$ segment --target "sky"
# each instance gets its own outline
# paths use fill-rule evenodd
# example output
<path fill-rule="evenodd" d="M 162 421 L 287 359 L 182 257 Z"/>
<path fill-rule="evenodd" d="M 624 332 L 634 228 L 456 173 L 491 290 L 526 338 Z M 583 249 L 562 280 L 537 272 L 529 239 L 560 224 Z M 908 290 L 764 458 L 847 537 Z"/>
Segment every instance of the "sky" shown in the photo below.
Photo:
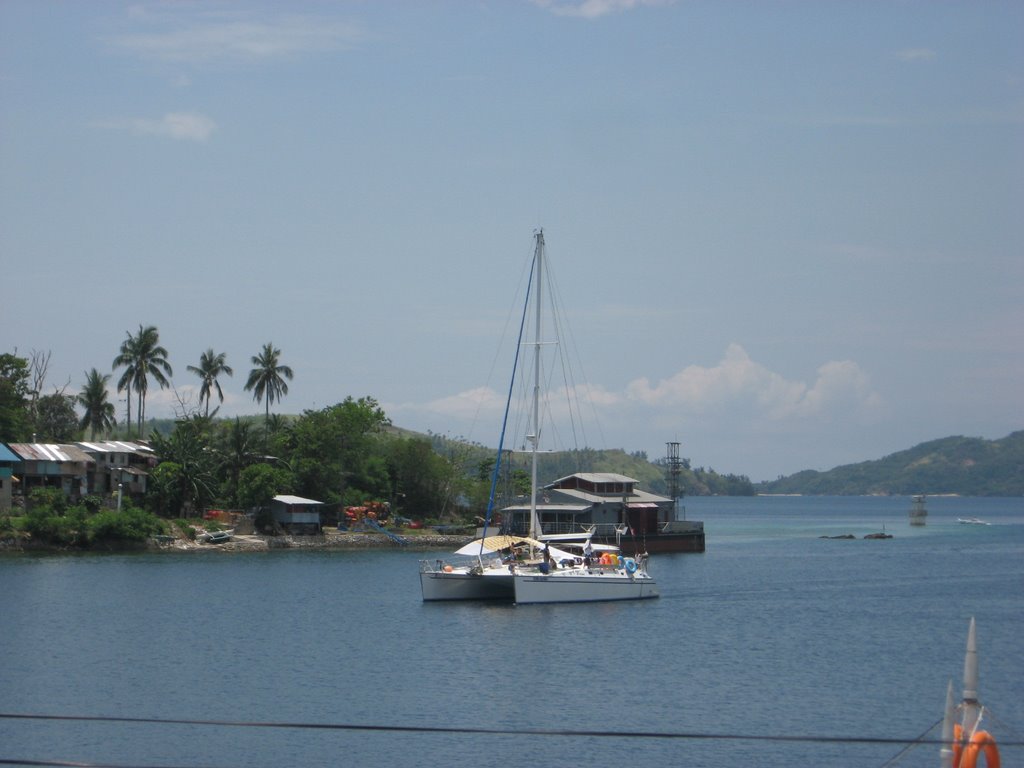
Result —
<path fill-rule="evenodd" d="M 198 405 L 199 379 L 187 370 L 208 347 L 228 355 L 221 416 L 263 413 L 244 386 L 254 356 L 270 341 L 296 374 L 276 412 L 295 414 L 363 396 L 375 397 L 395 425 L 497 446 L 508 364 L 495 358 L 538 227 L 543 228 L 559 295 L 594 402 L 590 447 L 643 451 L 656 460 L 674 440 L 692 464 L 761 479 L 878 458 L 949 434 L 997 439 L 1024 427 L 1024 6 L 1017 2 L 713 2 L 705 0 L 523 0 L 232 2 L 71 2 L 0 0 L 0 352 L 50 353 L 46 391 L 79 392 L 91 368 L 107 373 L 127 333 L 155 325 L 173 368 L 173 390 L 150 389 L 147 417 L 172 417 Z M 124 395 L 110 391 L 123 419 Z"/>

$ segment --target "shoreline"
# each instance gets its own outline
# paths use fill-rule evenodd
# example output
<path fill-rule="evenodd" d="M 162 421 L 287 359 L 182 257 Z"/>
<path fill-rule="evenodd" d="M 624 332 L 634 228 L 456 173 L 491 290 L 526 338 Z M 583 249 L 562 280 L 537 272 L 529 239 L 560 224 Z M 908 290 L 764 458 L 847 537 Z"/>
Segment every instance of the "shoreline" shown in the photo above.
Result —
<path fill-rule="evenodd" d="M 10 553 L 75 554 L 108 554 L 143 552 L 266 552 L 280 550 L 324 550 L 353 551 L 377 549 L 430 550 L 453 550 L 472 540 L 472 536 L 459 535 L 423 534 L 401 537 L 408 543 L 400 545 L 386 535 L 377 533 L 345 532 L 328 529 L 318 535 L 287 535 L 273 536 L 258 534 L 232 534 L 230 539 L 221 543 L 212 543 L 180 537 L 158 537 L 136 544 L 103 545 L 83 548 L 32 542 L 31 540 L 8 539 L 0 540 L 0 556 Z"/>

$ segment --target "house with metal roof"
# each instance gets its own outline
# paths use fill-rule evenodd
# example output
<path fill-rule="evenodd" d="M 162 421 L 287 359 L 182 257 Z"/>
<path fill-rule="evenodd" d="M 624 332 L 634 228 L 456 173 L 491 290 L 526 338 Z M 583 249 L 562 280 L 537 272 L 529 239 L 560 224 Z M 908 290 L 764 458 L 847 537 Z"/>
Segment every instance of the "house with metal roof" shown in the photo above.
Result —
<path fill-rule="evenodd" d="M 74 445 L 30 443 L 9 443 L 8 448 L 18 457 L 19 487 L 19 494 L 26 498 L 35 488 L 60 488 L 70 500 L 77 501 L 89 493 L 88 475 L 95 463 L 89 455 Z"/>
<path fill-rule="evenodd" d="M 659 496 L 638 488 L 636 479 L 614 473 L 577 473 L 559 479 L 539 490 L 536 504 L 538 519 L 544 534 L 575 533 L 592 527 L 605 532 L 625 527 L 637 534 L 656 531 L 660 524 L 674 519 L 674 501 L 670 498 Z M 503 518 L 515 532 L 524 533 L 529 531 L 529 500 L 502 509 Z"/>
<path fill-rule="evenodd" d="M 271 513 L 274 521 L 287 531 L 291 533 L 321 533 L 322 527 L 320 508 L 323 502 L 290 495 L 278 495 L 273 498 L 271 504 Z"/>
<path fill-rule="evenodd" d="M 156 465 L 156 458 L 152 449 L 144 443 L 120 441 L 83 442 L 75 444 L 93 459 L 95 467 L 90 471 L 88 485 L 90 493 L 101 495 L 114 494 L 120 488 L 124 494 L 137 498 L 146 492 L 149 471 Z"/>
<path fill-rule="evenodd" d="M 13 486 L 18 479 L 14 472 L 15 466 L 20 463 L 20 459 L 4 445 L 0 443 L 0 513 L 6 513 L 12 508 Z"/>

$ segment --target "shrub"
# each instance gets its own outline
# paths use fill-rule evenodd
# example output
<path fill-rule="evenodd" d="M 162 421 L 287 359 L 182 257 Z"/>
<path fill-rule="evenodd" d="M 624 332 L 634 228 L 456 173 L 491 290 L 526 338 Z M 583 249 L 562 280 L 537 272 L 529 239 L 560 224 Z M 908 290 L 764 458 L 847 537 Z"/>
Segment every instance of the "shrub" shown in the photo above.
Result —
<path fill-rule="evenodd" d="M 58 488 L 37 488 L 29 491 L 29 505 L 31 509 L 45 512 L 48 514 L 60 515 L 64 513 L 69 503 L 67 498 L 62 490 Z"/>
<path fill-rule="evenodd" d="M 99 512 L 88 521 L 89 530 L 92 540 L 96 541 L 111 542 L 115 541 L 138 542 L 144 541 L 151 536 L 162 533 L 163 527 L 159 519 L 149 512 L 133 507 L 129 507 L 120 512 L 112 511 Z"/>
<path fill-rule="evenodd" d="M 100 496 L 94 495 L 87 495 L 81 501 L 81 506 L 85 508 L 86 512 L 91 515 L 95 514 L 103 508 L 103 500 Z"/>
<path fill-rule="evenodd" d="M 45 507 L 32 508 L 25 517 L 25 530 L 31 534 L 33 540 L 41 542 L 59 545 L 80 545 L 86 543 L 88 535 L 84 513 L 81 509 L 73 508 L 64 516 L 53 514 Z"/>

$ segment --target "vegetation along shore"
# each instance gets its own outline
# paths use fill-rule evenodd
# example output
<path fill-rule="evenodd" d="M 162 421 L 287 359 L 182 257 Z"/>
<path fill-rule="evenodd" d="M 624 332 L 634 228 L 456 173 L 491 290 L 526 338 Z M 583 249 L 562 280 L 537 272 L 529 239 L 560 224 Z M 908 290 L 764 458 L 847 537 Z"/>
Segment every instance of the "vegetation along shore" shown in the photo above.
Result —
<path fill-rule="evenodd" d="M 234 374 L 224 355 L 208 348 L 188 370 L 201 380 L 199 403 L 180 400 L 176 419 L 146 420 L 146 396 L 151 386 L 168 387 L 172 368 L 156 327 L 140 325 L 137 333 L 128 332 L 113 360 L 117 393 L 126 393 L 126 419 L 118 423 L 110 397 L 111 375 L 92 369 L 76 395 L 59 388 L 46 395 L 49 353 L 0 353 L 0 545 L 6 549 L 209 548 L 202 536 L 235 526 L 210 519 L 210 510 L 226 510 L 252 521 L 253 532 L 237 533 L 228 549 L 291 546 L 349 547 L 395 545 L 386 533 L 335 533 L 347 509 L 377 503 L 387 512 L 378 522 L 393 533 L 415 522 L 407 532 L 417 546 L 451 546 L 450 537 L 429 538 L 434 526 L 473 527 L 485 516 L 496 458 L 494 448 L 462 439 L 410 432 L 394 425 L 374 397 L 348 397 L 333 405 L 295 415 L 271 414 L 271 405 L 280 403 L 296 373 L 282 362 L 282 352 L 269 342 L 252 359 L 246 385 L 263 414 L 222 419 L 211 398 L 223 399 L 218 379 Z M 810 470 L 756 485 L 743 475 L 725 474 L 682 460 L 679 480 L 686 495 L 822 494 L 901 494 L 1024 495 L 1024 430 L 1000 440 L 954 437 L 929 442 L 884 458 L 821 472 Z M 644 451 L 581 449 L 542 456 L 539 473 L 549 482 L 578 472 L 610 472 L 635 478 L 639 487 L 664 495 L 667 491 L 665 460 L 650 460 Z M 289 494 L 318 503 L 318 537 L 288 537 L 269 513 L 271 499 Z M 501 468 L 499 494 L 504 502 L 523 498 L 529 486 L 528 469 L 511 461 Z"/>

